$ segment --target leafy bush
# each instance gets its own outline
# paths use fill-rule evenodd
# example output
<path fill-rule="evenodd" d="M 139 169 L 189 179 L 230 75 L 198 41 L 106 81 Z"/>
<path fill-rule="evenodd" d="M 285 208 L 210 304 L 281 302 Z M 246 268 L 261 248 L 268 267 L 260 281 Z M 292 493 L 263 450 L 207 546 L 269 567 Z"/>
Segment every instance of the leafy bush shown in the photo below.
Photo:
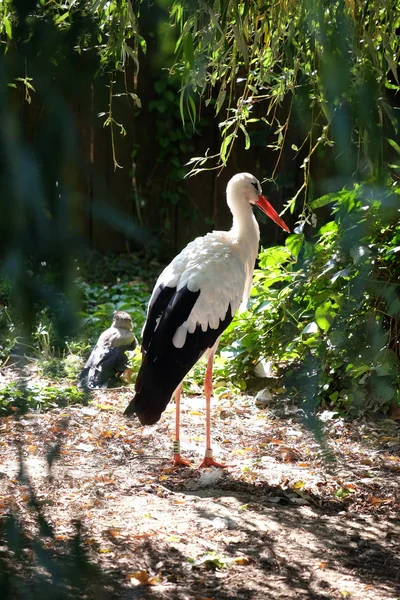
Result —
<path fill-rule="evenodd" d="M 91 346 L 95 341 L 102 331 L 111 325 L 113 312 L 116 310 L 127 311 L 131 316 L 133 323 L 133 328 L 136 335 L 140 333 L 142 327 L 145 319 L 146 309 L 149 296 L 146 286 L 141 283 L 117 283 L 113 285 L 103 285 L 99 283 L 88 284 L 80 279 L 78 286 L 81 297 L 82 309 L 80 313 L 84 330 L 84 338 L 89 341 Z"/>
<path fill-rule="evenodd" d="M 16 411 L 24 412 L 31 410 L 42 411 L 61 406 L 64 407 L 72 404 L 83 403 L 87 400 L 87 394 L 79 391 L 74 387 L 44 387 L 38 384 L 30 383 L 25 387 L 18 383 L 11 383 L 4 386 L 0 389 L 0 416 L 11 414 Z"/>
<path fill-rule="evenodd" d="M 9 302 L 10 294 L 8 288 L 7 282 L 3 280 L 0 284 L 0 364 L 3 364 L 7 359 L 18 341 L 18 336 L 15 325 L 13 316 L 9 309 Z"/>
<path fill-rule="evenodd" d="M 396 400 L 399 365 L 398 319 L 400 312 L 398 285 L 400 274 L 397 257 L 400 247 L 400 227 L 398 223 L 399 195 L 391 190 L 357 185 L 353 189 L 323 196 L 312 203 L 315 209 L 332 202 L 334 219 L 321 227 L 315 239 L 307 239 L 302 227 L 287 238 L 285 246 L 278 246 L 261 251 L 249 312 L 236 317 L 223 338 L 227 346 L 224 352 L 234 358 L 229 367 L 238 377 L 262 357 L 268 357 L 278 364 L 286 366 L 286 382 L 302 399 L 315 405 L 328 404 L 351 413 L 369 411 L 387 411 Z"/>
<path fill-rule="evenodd" d="M 44 375 L 52 377 L 75 379 L 82 366 L 82 356 L 87 356 L 101 333 L 111 325 L 114 310 L 125 310 L 131 315 L 135 334 L 139 336 L 144 322 L 149 295 L 146 284 L 140 282 L 106 285 L 99 283 L 87 283 L 80 279 L 76 283 L 80 309 L 79 313 L 80 325 L 72 337 L 60 339 L 54 324 L 54 317 L 48 307 L 36 305 L 33 317 L 32 345 L 22 345 L 17 335 L 15 307 L 13 300 L 8 292 L 0 290 L 1 297 L 0 314 L 0 361 L 6 363 L 10 355 L 16 352 L 37 359 Z"/>

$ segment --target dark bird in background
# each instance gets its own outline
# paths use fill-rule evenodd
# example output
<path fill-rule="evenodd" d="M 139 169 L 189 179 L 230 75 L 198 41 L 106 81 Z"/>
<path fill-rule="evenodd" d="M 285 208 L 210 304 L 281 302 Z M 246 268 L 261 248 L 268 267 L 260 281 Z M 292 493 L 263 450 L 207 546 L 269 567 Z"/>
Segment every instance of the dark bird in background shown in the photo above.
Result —
<path fill-rule="evenodd" d="M 174 448 L 174 464 L 190 464 L 180 456 L 179 439 L 179 423 L 181 382 L 188 372 L 204 353 L 208 358 L 204 387 L 206 400 L 206 454 L 201 466 L 226 466 L 215 462 L 212 456 L 210 428 L 210 400 L 212 392 L 212 372 L 213 358 L 221 335 L 229 324 L 240 305 L 244 308 L 249 298 L 255 261 L 258 253 L 260 232 L 251 207 L 256 206 L 288 233 L 289 228 L 262 194 L 261 185 L 253 175 L 246 173 L 239 173 L 230 180 L 227 187 L 227 203 L 233 215 L 233 224 L 230 231 L 214 231 L 191 242 L 162 272 L 153 291 L 149 304 L 146 322 L 143 331 L 143 358 L 135 386 L 136 395 L 125 410 L 125 416 L 136 414 L 143 426 L 157 423 L 175 391 L 176 407 L 176 430 Z"/>
<path fill-rule="evenodd" d="M 114 311 L 112 325 L 101 334 L 90 356 L 78 378 L 78 387 L 85 389 L 104 388 L 111 387 L 116 384 L 120 375 L 124 372 L 127 367 L 127 361 L 126 350 L 132 350 L 136 347 L 137 343 L 135 336 L 132 330 L 132 320 L 129 314 L 123 311 Z"/>

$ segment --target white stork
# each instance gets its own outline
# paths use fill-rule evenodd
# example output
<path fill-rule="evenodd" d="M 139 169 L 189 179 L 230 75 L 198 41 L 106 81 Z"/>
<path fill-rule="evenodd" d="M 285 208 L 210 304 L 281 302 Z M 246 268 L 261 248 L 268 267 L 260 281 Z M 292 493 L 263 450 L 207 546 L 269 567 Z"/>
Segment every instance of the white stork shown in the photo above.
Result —
<path fill-rule="evenodd" d="M 210 401 L 212 393 L 212 373 L 213 359 L 222 333 L 229 324 L 240 305 L 246 306 L 250 293 L 255 262 L 258 253 L 260 233 L 258 224 L 253 214 L 252 205 L 256 205 L 285 231 L 290 232 L 289 228 L 262 194 L 261 185 L 255 177 L 247 173 L 238 173 L 227 184 L 227 203 L 233 215 L 233 224 L 230 231 L 214 231 L 189 243 L 172 261 L 159 276 L 149 303 L 147 317 L 143 330 L 143 358 L 135 386 L 136 393 L 123 414 L 128 416 L 136 413 L 142 425 L 155 424 L 160 418 L 175 391 L 176 402 L 176 432 L 173 463 L 177 465 L 190 465 L 180 454 L 179 432 L 180 416 L 180 396 L 184 377 L 206 351 L 208 358 L 204 385 L 206 401 L 206 453 L 200 467 L 215 466 L 220 467 L 227 466 L 216 462 L 212 457 L 210 426 Z"/>

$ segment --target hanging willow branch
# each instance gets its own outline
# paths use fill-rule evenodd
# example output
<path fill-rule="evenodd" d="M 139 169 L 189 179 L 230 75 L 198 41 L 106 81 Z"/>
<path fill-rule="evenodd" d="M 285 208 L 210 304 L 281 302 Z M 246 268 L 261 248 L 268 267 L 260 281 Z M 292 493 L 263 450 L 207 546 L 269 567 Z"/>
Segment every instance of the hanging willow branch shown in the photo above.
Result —
<path fill-rule="evenodd" d="M 80 53 L 95 51 L 100 58 L 100 68 L 97 75 L 109 74 L 110 89 L 108 109 L 100 113 L 98 117 L 105 117 L 104 126 L 109 126 L 114 168 L 120 167 L 116 157 L 115 125 L 121 135 L 125 135 L 125 130 L 122 124 L 116 122 L 112 116 L 113 93 L 113 82 L 119 73 L 122 73 L 126 94 L 120 94 L 132 99 L 135 105 L 140 108 L 140 98 L 136 95 L 137 77 L 139 70 L 139 51 L 146 52 L 146 42 L 139 33 L 138 22 L 141 0 L 93 0 L 89 2 L 66 2 L 62 0 L 53 0 L 49 2 L 40 1 L 27 15 L 26 21 L 28 28 L 24 32 L 25 38 L 18 38 L 18 22 L 13 0 L 3 0 L 0 4 L 0 51 L 6 52 L 12 47 L 24 44 L 28 35 L 34 30 L 35 22 L 40 21 L 51 22 L 56 29 L 64 31 L 73 28 L 76 21 L 80 22 L 80 32 L 73 51 Z M 25 98 L 30 103 L 30 94 L 35 91 L 35 82 L 26 75 L 30 65 L 25 65 L 26 71 L 13 81 L 8 82 L 8 85 L 15 87 L 22 84 L 25 90 Z M 134 76 L 128 81 L 126 69 L 129 60 L 134 62 Z M 54 56 L 50 60 L 57 60 Z"/>
<path fill-rule="evenodd" d="M 192 161 L 192 175 L 204 169 L 226 166 L 234 144 L 243 139 L 247 149 L 251 143 L 251 132 L 263 123 L 268 125 L 276 139 L 271 147 L 278 152 L 277 162 L 271 166 L 270 179 L 274 178 L 286 139 L 287 130 L 297 118 L 309 123 L 307 136 L 310 149 L 323 145 L 334 146 L 335 156 L 341 156 L 345 166 L 347 154 L 360 151 L 361 155 L 353 168 L 355 172 L 367 166 L 370 176 L 377 177 L 387 162 L 388 151 L 400 152 L 395 136 L 398 132 L 398 117 L 387 96 L 400 90 L 399 76 L 397 67 L 400 56 L 400 39 L 395 33 L 400 24 L 400 4 L 396 1 L 341 0 L 313 2 L 309 0 L 201 0 L 196 5 L 188 0 L 175 0 L 170 16 L 181 33 L 177 45 L 177 61 L 173 69 L 182 76 L 182 96 L 195 93 L 206 105 L 213 101 L 216 115 L 226 114 L 220 125 L 221 135 L 220 149 L 217 159 L 202 157 Z M 339 118 L 351 114 L 347 131 L 338 132 Z M 181 102 L 182 119 L 186 120 L 185 105 Z M 388 141 L 382 136 L 385 127 L 389 130 Z M 305 172 L 306 180 L 311 169 L 309 163 Z M 305 191 L 308 185 L 307 179 L 301 188 Z M 310 153 L 306 158 L 310 164 L 312 158 Z M 303 113 L 299 118 L 299 104 Z"/>

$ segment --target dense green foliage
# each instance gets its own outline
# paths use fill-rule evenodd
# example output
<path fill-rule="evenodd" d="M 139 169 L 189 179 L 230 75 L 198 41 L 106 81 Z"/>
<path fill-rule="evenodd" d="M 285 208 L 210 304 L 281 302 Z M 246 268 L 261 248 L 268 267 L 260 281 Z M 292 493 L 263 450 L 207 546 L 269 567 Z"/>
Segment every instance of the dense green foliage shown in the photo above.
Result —
<path fill-rule="evenodd" d="M 148 292 L 146 286 L 141 283 L 118 282 L 111 285 L 105 285 L 98 283 L 88 284 L 80 280 L 77 284 L 80 290 L 82 297 L 82 310 L 80 314 L 82 321 L 82 327 L 85 336 L 89 342 L 93 342 L 103 330 L 110 326 L 114 310 L 128 311 L 131 317 L 134 325 L 135 332 L 139 333 L 143 325 L 144 321 L 145 312 L 148 300 Z"/>
<path fill-rule="evenodd" d="M 315 406 L 326 405 L 354 414 L 370 411 L 388 411 L 392 403 L 397 401 L 399 366 L 398 318 L 400 313 L 398 252 L 400 239 L 399 212 L 399 194 L 390 193 L 386 189 L 357 186 L 352 190 L 346 190 L 317 199 L 316 203 L 333 202 L 333 219 L 321 227 L 316 238 L 311 240 L 301 232 L 288 236 L 285 246 L 272 247 L 261 252 L 252 295 L 250 312 L 238 317 L 226 335 L 231 344 L 228 352 L 236 359 L 231 367 L 245 372 L 263 356 L 282 366 L 293 364 L 287 371 L 286 385 L 304 401 L 311 396 Z"/>
<path fill-rule="evenodd" d="M 38 384 L 28 384 L 23 387 L 19 384 L 7 384 L 0 389 L 0 415 L 9 414 L 16 411 L 24 413 L 29 410 L 40 411 L 62 406 L 67 406 L 78 403 L 81 404 L 87 400 L 87 395 L 77 390 L 75 386 L 65 387 L 48 387 Z"/>
<path fill-rule="evenodd" d="M 134 283 L 122 282 L 111 285 L 85 282 L 80 279 L 75 282 L 80 295 L 79 327 L 66 338 L 60 339 L 51 314 L 46 306 L 36 307 L 32 343 L 28 346 L 21 346 L 21 339 L 16 335 L 17 327 L 14 321 L 16 317 L 10 298 L 3 294 L 3 305 L 0 309 L 0 366 L 13 365 L 15 359 L 18 368 L 22 353 L 45 379 L 41 382 L 14 383 L 3 386 L 0 391 L 0 413 L 9 414 L 16 410 L 24 412 L 28 410 L 47 410 L 57 406 L 63 406 L 87 401 L 87 395 L 77 390 L 74 384 L 84 363 L 102 331 L 110 327 L 114 310 L 125 310 L 131 315 L 135 333 L 139 336 L 144 320 L 149 295 L 147 286 L 143 283 Z M 138 352 L 130 353 L 132 367 L 137 370 L 140 360 Z M 58 381 L 59 385 L 54 385 L 54 381 Z"/>
<path fill-rule="evenodd" d="M 9 283 L 3 282 L 0 307 L 0 364 L 6 365 L 11 354 L 23 354 L 41 362 L 46 374 L 60 377 L 75 378 L 82 363 L 72 361 L 71 354 L 80 357 L 85 356 L 94 345 L 101 332 L 111 325 L 113 311 L 118 310 L 128 311 L 132 318 L 135 333 L 139 335 L 144 322 L 149 293 L 147 284 L 142 281 L 115 281 L 111 284 L 107 282 L 107 274 L 103 272 L 104 283 L 86 282 L 81 278 L 76 278 L 75 285 L 77 296 L 78 321 L 74 330 L 65 338 L 60 338 L 51 310 L 43 303 L 39 303 L 35 306 L 31 344 L 23 345 L 18 333 L 18 314 L 13 303 Z M 113 265 L 120 262 L 118 258 L 107 261 L 107 266 L 112 273 Z M 103 270 L 106 263 L 102 260 Z M 129 259 L 134 263 L 134 256 Z"/>

